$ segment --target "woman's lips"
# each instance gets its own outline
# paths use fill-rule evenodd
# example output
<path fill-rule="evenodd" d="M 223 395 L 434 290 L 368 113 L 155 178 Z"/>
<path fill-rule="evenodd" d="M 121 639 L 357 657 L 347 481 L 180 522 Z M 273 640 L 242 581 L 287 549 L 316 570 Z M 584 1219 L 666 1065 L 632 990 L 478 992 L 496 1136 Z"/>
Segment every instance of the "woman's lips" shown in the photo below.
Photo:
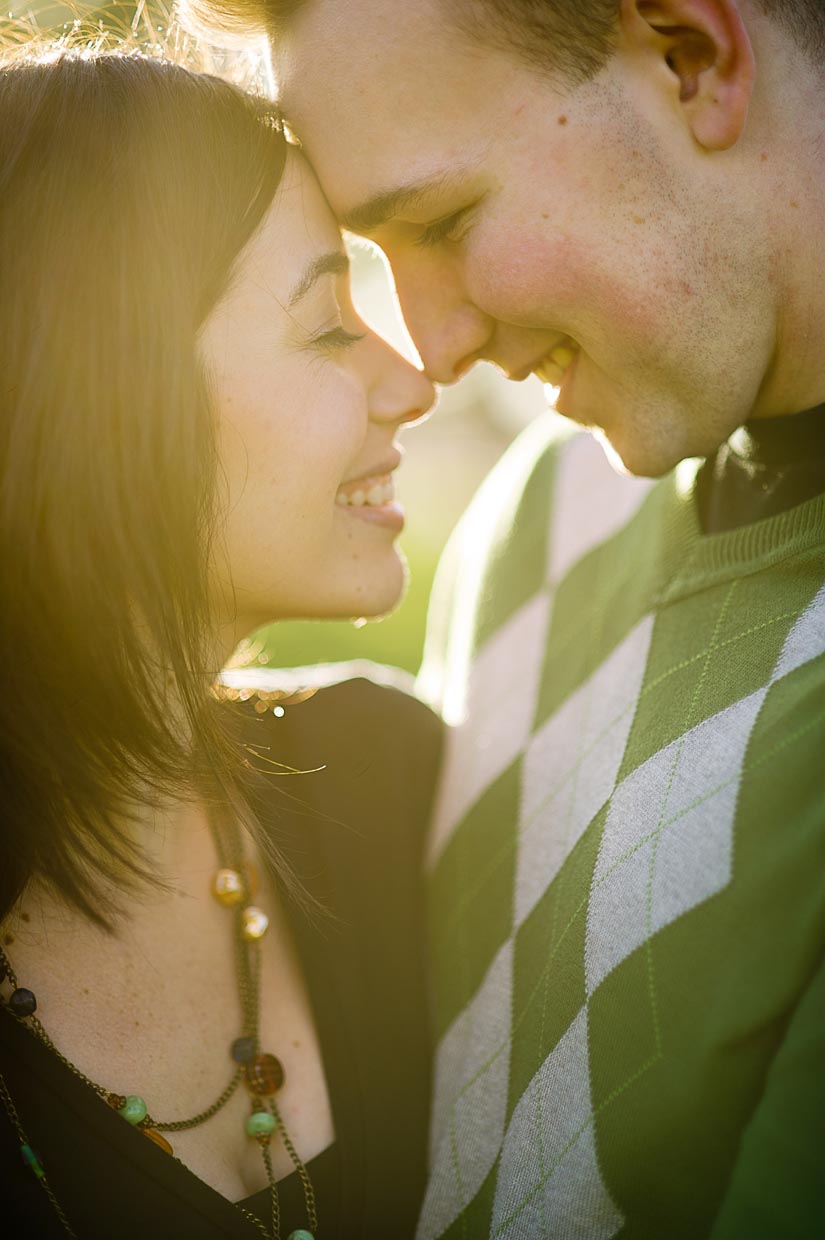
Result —
<path fill-rule="evenodd" d="M 405 516 L 404 509 L 396 501 L 379 506 L 346 507 L 341 509 L 345 516 L 390 529 L 400 533 L 403 529 L 405 522 Z"/>
<path fill-rule="evenodd" d="M 403 508 L 396 502 L 394 479 L 392 474 L 388 473 L 354 480 L 341 486 L 336 495 L 336 506 L 356 518 L 399 531 L 403 528 L 405 518 Z"/>
<path fill-rule="evenodd" d="M 336 502 L 339 506 L 359 508 L 365 506 L 377 507 L 395 500 L 394 478 L 390 472 L 382 474 L 364 477 L 345 483 L 340 486 L 336 495 Z"/>

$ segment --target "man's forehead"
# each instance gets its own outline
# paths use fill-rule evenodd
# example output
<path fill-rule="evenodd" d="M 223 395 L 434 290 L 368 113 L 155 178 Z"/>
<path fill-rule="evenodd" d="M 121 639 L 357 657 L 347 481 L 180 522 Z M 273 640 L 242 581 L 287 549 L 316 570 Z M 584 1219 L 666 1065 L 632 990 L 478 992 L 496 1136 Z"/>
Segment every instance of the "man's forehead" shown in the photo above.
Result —
<path fill-rule="evenodd" d="M 381 48 L 372 37 L 367 41 L 354 38 L 352 29 L 339 43 L 319 23 L 327 0 L 308 4 L 307 13 L 275 48 L 275 67 L 281 107 L 290 126 L 302 144 L 340 221 L 353 231 L 368 232 L 403 207 L 409 207 L 421 192 L 448 191 L 450 178 L 466 176 L 469 165 L 482 159 L 492 133 L 484 112 L 505 103 L 506 83 L 479 81 L 479 63 L 459 52 L 452 56 L 441 45 L 429 54 L 414 42 L 403 58 Z"/>
<path fill-rule="evenodd" d="M 432 28 L 433 37 L 443 36 L 448 20 L 448 0 L 417 0 L 411 5 L 408 0 L 300 0 L 280 29 L 278 41 L 287 41 L 295 34 L 316 46 L 327 44 L 339 45 L 354 40 L 364 43 L 368 52 L 375 42 L 391 38 L 401 45 L 414 27 L 419 34 L 428 27 Z"/>
<path fill-rule="evenodd" d="M 355 119 L 367 135 L 375 128 L 391 128 L 399 138 L 416 123 L 444 123 L 479 75 L 479 55 L 447 27 L 443 0 L 417 0 L 413 5 L 400 0 L 307 0 L 284 31 L 275 38 L 272 52 L 279 102 L 298 133 L 312 131 L 321 121 L 345 131 Z"/>

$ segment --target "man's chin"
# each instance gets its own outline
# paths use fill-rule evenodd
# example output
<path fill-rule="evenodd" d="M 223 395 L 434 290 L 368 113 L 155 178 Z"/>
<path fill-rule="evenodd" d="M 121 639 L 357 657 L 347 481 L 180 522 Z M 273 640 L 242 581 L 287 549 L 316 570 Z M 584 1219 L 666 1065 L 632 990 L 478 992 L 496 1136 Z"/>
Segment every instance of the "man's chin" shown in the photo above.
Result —
<path fill-rule="evenodd" d="M 666 451 L 662 445 L 651 446 L 627 436 L 608 431 L 601 427 L 589 427 L 590 431 L 601 444 L 613 468 L 621 475 L 656 479 L 664 476 L 672 470 L 686 454 L 679 455 L 671 451 Z"/>
<path fill-rule="evenodd" d="M 681 459 L 668 443 L 654 442 L 654 436 L 636 419 L 629 426 L 614 405 L 610 394 L 599 392 L 596 400 L 582 401 L 581 383 L 577 387 L 573 384 L 561 389 L 554 405 L 556 412 L 590 433 L 601 443 L 612 466 L 621 475 L 656 478 L 666 475 Z"/>

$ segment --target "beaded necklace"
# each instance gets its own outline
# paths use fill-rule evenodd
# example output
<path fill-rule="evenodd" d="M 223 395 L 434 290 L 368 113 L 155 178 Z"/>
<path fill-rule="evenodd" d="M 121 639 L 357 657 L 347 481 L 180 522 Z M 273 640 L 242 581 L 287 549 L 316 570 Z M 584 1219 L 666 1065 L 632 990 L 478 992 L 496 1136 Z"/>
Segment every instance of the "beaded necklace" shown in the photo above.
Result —
<path fill-rule="evenodd" d="M 260 1146 L 268 1182 L 271 1222 L 268 1230 L 256 1215 L 237 1204 L 237 1208 L 270 1240 L 281 1239 L 280 1205 L 271 1156 L 271 1140 L 279 1135 L 301 1181 L 309 1229 L 293 1230 L 287 1240 L 314 1240 L 318 1223 L 314 1190 L 309 1174 L 289 1135 L 275 1097 L 285 1081 L 284 1067 L 276 1056 L 261 1052 L 259 1039 L 261 942 L 269 927 L 266 912 L 250 903 L 257 880 L 252 866 L 244 863 L 239 830 L 233 820 L 224 825 L 225 834 L 212 827 L 219 864 L 212 886 L 212 894 L 220 904 L 232 911 L 238 986 L 243 1016 L 243 1034 L 232 1042 L 229 1055 L 236 1066 L 227 1085 L 213 1104 L 187 1120 L 162 1121 L 152 1117 L 142 1096 L 115 1094 L 87 1077 L 57 1049 L 36 1014 L 37 1004 L 34 992 L 20 985 L 6 953 L 0 945 L 0 982 L 8 981 L 13 991 L 5 1003 L 7 1010 L 55 1054 L 60 1061 L 131 1125 L 166 1153 L 175 1156 L 171 1143 L 163 1134 L 196 1128 L 220 1112 L 243 1082 L 250 1096 L 251 1111 L 246 1123 L 246 1134 Z M 30 1145 L 6 1082 L 0 1073 L 0 1100 L 19 1139 L 22 1160 L 42 1185 L 67 1235 L 76 1236 L 50 1185 L 42 1161 Z"/>

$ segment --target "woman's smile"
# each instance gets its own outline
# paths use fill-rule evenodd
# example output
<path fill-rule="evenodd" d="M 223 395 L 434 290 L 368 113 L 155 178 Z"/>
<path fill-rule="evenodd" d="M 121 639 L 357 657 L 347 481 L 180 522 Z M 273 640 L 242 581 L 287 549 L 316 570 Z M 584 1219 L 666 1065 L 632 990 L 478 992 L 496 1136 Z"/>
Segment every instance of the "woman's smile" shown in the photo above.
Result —
<path fill-rule="evenodd" d="M 362 324 L 349 298 L 347 257 L 335 222 L 308 165 L 298 152 L 290 149 L 282 183 L 272 209 L 239 261 L 235 282 L 207 321 L 201 340 L 218 405 L 224 473 L 230 487 L 224 564 L 218 567 L 220 580 L 232 582 L 234 639 L 267 620 L 305 616 L 347 617 L 384 614 L 396 605 L 404 589 L 406 569 L 394 541 L 404 526 L 404 511 L 396 500 L 394 476 L 403 456 L 395 441 L 401 427 L 421 417 L 434 402 L 432 383 Z"/>
<path fill-rule="evenodd" d="M 392 461 L 387 462 L 343 483 L 338 489 L 335 501 L 337 507 L 346 510 L 347 514 L 373 524 L 386 527 L 398 533 L 403 529 L 405 518 L 404 510 L 396 499 L 394 472 L 402 460 L 399 452 Z"/>

